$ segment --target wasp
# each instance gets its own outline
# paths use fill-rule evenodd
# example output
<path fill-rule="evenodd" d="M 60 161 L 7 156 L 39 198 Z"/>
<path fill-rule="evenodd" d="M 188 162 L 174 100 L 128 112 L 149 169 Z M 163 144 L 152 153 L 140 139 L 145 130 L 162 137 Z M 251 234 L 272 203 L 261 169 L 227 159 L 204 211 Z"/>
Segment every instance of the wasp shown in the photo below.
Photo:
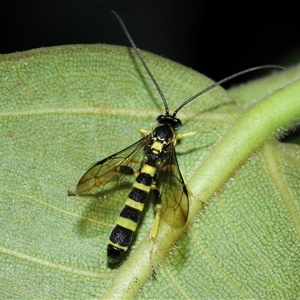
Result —
<path fill-rule="evenodd" d="M 175 133 L 182 125 L 181 120 L 176 117 L 178 112 L 191 101 L 217 86 L 236 77 L 246 73 L 265 68 L 283 68 L 275 65 L 264 65 L 244 70 L 223 79 L 207 87 L 186 100 L 170 115 L 167 102 L 163 93 L 128 31 L 118 14 L 112 12 L 117 18 L 123 30 L 135 52 L 159 93 L 166 112 L 156 118 L 157 124 L 151 131 L 141 130 L 142 138 L 130 146 L 92 165 L 78 182 L 75 193 L 79 195 L 88 193 L 93 189 L 103 186 L 110 181 L 118 183 L 130 174 L 136 178 L 128 195 L 124 206 L 117 219 L 116 224 L 110 235 L 107 250 L 107 255 L 109 263 L 116 263 L 128 249 L 136 230 L 149 193 L 153 194 L 156 215 L 149 239 L 154 243 L 158 230 L 159 223 L 162 215 L 167 214 L 166 220 L 173 226 L 185 226 L 189 213 L 189 193 L 184 179 L 180 170 L 176 156 L 175 148 L 178 138 L 195 133 L 188 133 L 179 135 Z"/>

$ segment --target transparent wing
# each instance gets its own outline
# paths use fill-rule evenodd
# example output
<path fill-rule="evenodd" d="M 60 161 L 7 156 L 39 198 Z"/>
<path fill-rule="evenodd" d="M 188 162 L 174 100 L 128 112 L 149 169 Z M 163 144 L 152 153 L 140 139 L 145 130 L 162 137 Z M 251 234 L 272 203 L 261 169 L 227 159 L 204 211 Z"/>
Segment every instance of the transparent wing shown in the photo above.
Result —
<path fill-rule="evenodd" d="M 87 193 L 93 189 L 97 187 L 103 186 L 110 182 L 117 184 L 128 175 L 133 175 L 136 170 L 140 168 L 140 163 L 144 149 L 145 143 L 148 137 L 146 136 L 130 146 L 100 161 L 91 166 L 87 172 L 82 176 L 77 185 L 76 190 L 76 194 L 82 194 Z"/>
<path fill-rule="evenodd" d="M 173 227 L 181 227 L 185 224 L 188 217 L 189 209 L 189 196 L 187 188 L 184 180 L 178 165 L 175 150 L 173 147 L 166 165 L 163 168 L 160 173 L 157 181 L 159 190 L 161 195 L 162 211 L 162 220 L 163 220 Z"/>

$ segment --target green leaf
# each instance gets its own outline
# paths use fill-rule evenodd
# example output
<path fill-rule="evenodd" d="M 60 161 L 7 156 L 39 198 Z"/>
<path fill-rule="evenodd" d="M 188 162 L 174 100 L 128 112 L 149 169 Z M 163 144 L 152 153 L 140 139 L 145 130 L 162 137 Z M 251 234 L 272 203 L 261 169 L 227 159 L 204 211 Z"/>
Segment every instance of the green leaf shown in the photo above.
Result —
<path fill-rule="evenodd" d="M 186 106 L 177 114 L 184 124 L 180 133 L 194 131 L 198 134 L 182 138 L 176 148 L 180 166 L 192 194 L 189 219 L 185 228 L 171 228 L 162 220 L 154 247 L 151 253 L 149 235 L 154 216 L 153 204 L 149 202 L 127 258 L 120 267 L 111 268 L 107 265 L 106 248 L 108 237 L 132 183 L 127 183 L 100 196 L 67 197 L 67 189 L 75 189 L 78 180 L 92 163 L 124 148 L 140 138 L 138 130 L 142 128 L 149 130 L 154 126 L 157 115 L 163 113 L 163 106 L 158 94 L 133 52 L 123 47 L 85 45 L 48 48 L 0 56 L 1 133 L 0 148 L 1 165 L 0 182 L 0 267 L 1 273 L 0 294 L 2 299 L 131 299 L 135 297 L 157 299 L 184 298 L 219 299 L 296 299 L 300 292 L 299 274 L 300 270 L 300 196 L 299 179 L 300 153 L 299 146 L 279 143 L 276 138 L 300 119 L 300 73 L 298 67 L 237 88 L 228 94 L 219 86 Z M 165 94 L 171 111 L 187 98 L 210 84 L 210 80 L 183 66 L 147 53 L 142 53 Z"/>

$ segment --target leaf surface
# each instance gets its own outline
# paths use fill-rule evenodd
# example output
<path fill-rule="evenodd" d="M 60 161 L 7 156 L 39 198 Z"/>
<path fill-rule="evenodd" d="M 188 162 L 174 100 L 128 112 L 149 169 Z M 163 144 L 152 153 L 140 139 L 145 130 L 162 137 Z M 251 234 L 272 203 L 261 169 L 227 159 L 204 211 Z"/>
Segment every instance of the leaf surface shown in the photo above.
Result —
<path fill-rule="evenodd" d="M 194 131 L 198 134 L 183 138 L 176 147 L 180 166 L 192 194 L 189 219 L 185 228 L 173 229 L 163 221 L 150 259 L 149 233 L 154 217 L 153 205 L 150 200 L 127 258 L 120 268 L 109 268 L 106 259 L 106 247 L 109 234 L 131 188 L 132 180 L 115 189 L 108 189 L 99 196 L 67 197 L 67 189 L 75 189 L 78 180 L 91 164 L 128 146 L 140 138 L 138 130 L 142 128 L 149 130 L 155 126 L 156 116 L 163 113 L 162 103 L 152 83 L 131 50 L 123 47 L 78 45 L 48 48 L 1 56 L 0 66 L 1 128 L 0 152 L 2 170 L 0 176 L 0 248 L 1 276 L 0 293 L 2 298 L 77 299 L 131 299 L 135 297 L 157 299 L 183 298 L 220 299 L 296 298 L 299 294 L 300 250 L 299 242 L 300 232 L 299 174 L 300 158 L 299 146 L 279 143 L 275 138 L 300 119 L 300 104 L 299 68 L 292 69 L 232 90 L 230 96 L 220 86 L 190 103 L 177 114 L 184 124 L 180 133 Z M 166 96 L 171 111 L 187 98 L 212 83 L 209 79 L 173 62 L 145 53 L 145 59 Z M 160 266 L 153 277 L 153 269 Z"/>

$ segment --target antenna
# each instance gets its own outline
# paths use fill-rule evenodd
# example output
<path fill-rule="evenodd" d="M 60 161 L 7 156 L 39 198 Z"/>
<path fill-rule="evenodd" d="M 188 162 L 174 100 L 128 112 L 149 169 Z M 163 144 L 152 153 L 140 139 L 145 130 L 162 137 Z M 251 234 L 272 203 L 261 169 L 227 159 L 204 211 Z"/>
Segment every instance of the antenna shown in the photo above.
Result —
<path fill-rule="evenodd" d="M 147 65 L 139 50 L 136 46 L 127 29 L 124 23 L 121 18 L 116 12 L 112 11 L 111 11 L 117 18 L 119 22 L 123 29 L 123 30 L 132 46 L 138 57 L 146 70 L 152 81 L 156 87 L 156 88 L 159 93 L 165 107 L 165 111 L 166 115 L 169 115 L 169 109 L 164 95 L 162 91 L 154 77 Z"/>
<path fill-rule="evenodd" d="M 196 98 L 203 94 L 219 85 L 220 85 L 237 77 L 247 73 L 263 69 L 273 68 L 278 69 L 284 69 L 286 68 L 278 65 L 261 65 L 263 66 L 258 66 L 250 68 L 247 69 L 236 73 L 225 78 L 205 88 L 189 98 L 182 103 L 174 112 L 172 116 L 175 117 L 178 111 L 184 107 L 187 104 Z"/>
<path fill-rule="evenodd" d="M 262 65 L 260 66 L 252 67 L 229 76 L 207 87 L 200 91 L 183 102 L 173 113 L 171 117 L 175 119 L 177 112 L 183 108 L 183 107 L 196 98 L 210 90 L 224 83 L 244 74 L 263 69 L 273 68 L 276 69 L 285 69 L 284 67 L 277 65 Z M 163 102 L 165 109 L 165 116 L 170 116 L 168 107 L 167 102 L 163 93 L 157 82 L 146 63 L 140 51 L 136 46 L 120 16 L 115 12 L 111 11 L 117 18 L 119 22 L 122 27 L 124 32 L 137 55 L 146 70 L 148 74 L 155 86 Z"/>

